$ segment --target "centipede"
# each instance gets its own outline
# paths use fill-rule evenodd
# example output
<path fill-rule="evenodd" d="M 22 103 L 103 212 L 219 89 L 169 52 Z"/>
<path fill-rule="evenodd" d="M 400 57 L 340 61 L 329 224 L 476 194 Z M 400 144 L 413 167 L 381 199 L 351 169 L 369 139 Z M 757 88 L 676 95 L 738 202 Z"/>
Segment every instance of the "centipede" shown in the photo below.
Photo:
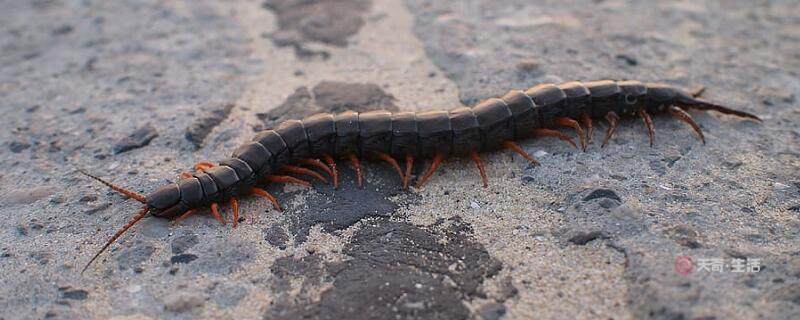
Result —
<path fill-rule="evenodd" d="M 252 140 L 235 149 L 229 157 L 216 162 L 202 161 L 195 164 L 193 171 L 181 173 L 177 181 L 164 185 L 145 195 L 127 189 L 80 169 L 81 173 L 104 184 L 116 192 L 143 204 L 140 210 L 105 243 L 82 269 L 81 274 L 114 242 L 142 219 L 149 216 L 179 221 L 207 207 L 216 220 L 225 226 L 226 220 L 220 212 L 220 204 L 229 204 L 234 229 L 239 219 L 238 198 L 253 195 L 267 199 L 278 212 L 282 210 L 277 198 L 264 189 L 266 185 L 280 183 L 312 187 L 312 181 L 331 184 L 334 189 L 338 187 L 339 173 L 337 162 L 349 162 L 354 170 L 358 188 L 363 184 L 362 160 L 387 163 L 398 174 L 401 188 L 408 189 L 415 161 L 425 161 L 425 166 L 414 182 L 414 188 L 421 189 L 446 159 L 453 157 L 470 157 L 485 188 L 489 181 L 481 154 L 507 149 L 516 153 L 534 165 L 540 163 L 519 145 L 520 141 L 540 137 L 556 138 L 584 151 L 593 140 L 595 121 L 602 120 L 608 124 L 601 145 L 601 149 L 612 139 L 622 119 L 642 118 L 652 148 L 655 136 L 652 115 L 669 115 L 687 124 L 705 145 L 705 138 L 700 127 L 689 114 L 689 110 L 712 111 L 760 122 L 756 115 L 714 103 L 700 97 L 700 92 L 690 92 L 670 85 L 629 80 L 603 80 L 587 82 L 574 81 L 557 84 L 540 84 L 525 90 L 512 90 L 501 97 L 487 99 L 471 107 L 415 112 L 390 112 L 382 110 L 363 112 L 346 111 L 338 114 L 322 113 L 299 120 L 286 121 L 271 129 L 257 132 Z M 578 140 L 577 145 L 573 138 L 562 130 L 573 130 Z"/>

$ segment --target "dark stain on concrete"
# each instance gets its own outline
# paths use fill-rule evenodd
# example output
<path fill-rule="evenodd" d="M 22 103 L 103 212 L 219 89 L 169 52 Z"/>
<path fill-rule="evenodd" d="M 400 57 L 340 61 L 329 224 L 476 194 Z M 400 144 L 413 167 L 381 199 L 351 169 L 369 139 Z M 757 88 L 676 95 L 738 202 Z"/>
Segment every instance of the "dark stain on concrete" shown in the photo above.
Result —
<path fill-rule="evenodd" d="M 303 284 L 299 297 L 280 296 L 277 304 L 265 314 L 264 319 L 289 319 L 308 318 L 331 319 L 385 319 L 394 318 L 461 319 L 470 317 L 470 312 L 462 302 L 487 297 L 481 288 L 484 280 L 498 274 L 502 267 L 501 263 L 490 256 L 484 247 L 470 238 L 471 226 L 456 218 L 451 220 L 441 220 L 429 227 L 421 227 L 402 222 L 378 220 L 361 228 L 342 251 L 349 258 L 340 263 L 324 263 L 321 258 L 313 254 L 301 258 L 287 257 L 278 259 L 271 269 L 277 280 L 274 287 L 278 295 L 283 295 L 290 281 L 298 277 Z M 322 292 L 317 301 L 303 295 L 310 290 L 307 286 L 316 286 L 330 282 L 330 288 Z"/>
<path fill-rule="evenodd" d="M 197 236 L 193 234 L 187 234 L 176 237 L 171 243 L 171 250 L 173 254 L 179 254 L 183 253 L 197 244 L 199 241 Z"/>
<path fill-rule="evenodd" d="M 605 198 L 614 200 L 618 202 L 622 202 L 622 201 L 618 195 L 612 190 L 608 189 L 596 189 L 590 193 L 582 199 L 584 202 L 594 200 L 594 199 Z"/>
<path fill-rule="evenodd" d="M 603 232 L 601 231 L 593 231 L 589 232 L 578 232 L 567 240 L 577 245 L 585 245 L 592 241 L 599 239 L 605 239 L 609 237 Z"/>
<path fill-rule="evenodd" d="M 197 259 L 198 257 L 197 255 L 191 254 L 178 254 L 171 257 L 170 262 L 172 264 L 186 264 L 191 262 Z"/>
<path fill-rule="evenodd" d="M 366 0 L 268 0 L 263 3 L 263 7 L 272 11 L 277 15 L 279 30 L 269 36 L 277 46 L 292 46 L 295 50 L 298 57 L 305 58 L 316 56 L 328 57 L 327 53 L 311 50 L 305 47 L 305 42 L 317 42 L 342 47 L 346 47 L 348 38 L 358 33 L 365 22 L 363 16 L 370 9 L 370 1 Z"/>
<path fill-rule="evenodd" d="M 335 113 L 350 110 L 361 112 L 379 110 L 397 111 L 399 109 L 394 105 L 395 98 L 391 95 L 382 90 L 380 86 L 370 83 L 352 83 L 329 81 L 323 81 L 310 90 L 305 87 L 300 87 L 279 106 L 267 112 L 255 114 L 263 121 L 263 127 L 256 129 L 261 129 L 273 127 L 281 122 L 292 119 L 301 119 L 314 114 L 325 112 Z"/>
<path fill-rule="evenodd" d="M 89 297 L 89 292 L 85 290 L 79 289 L 72 289 L 69 287 L 59 288 L 60 297 L 63 299 L 78 300 L 85 300 Z"/>
<path fill-rule="evenodd" d="M 269 244 L 277 247 L 282 250 L 287 248 L 287 244 L 289 240 L 289 236 L 282 226 L 278 225 L 273 225 L 262 231 L 264 238 Z"/>
<path fill-rule="evenodd" d="M 399 205 L 388 198 L 403 193 L 396 173 L 383 164 L 375 163 L 363 163 L 364 171 L 369 170 L 369 175 L 365 177 L 363 187 L 357 187 L 356 178 L 352 170 L 342 163 L 340 170 L 340 187 L 334 190 L 330 185 L 315 185 L 316 193 L 308 194 L 304 206 L 295 212 L 288 211 L 284 214 L 288 217 L 285 222 L 290 233 L 293 234 L 297 243 L 305 242 L 312 227 L 320 225 L 324 231 L 330 233 L 346 229 L 364 219 L 379 217 L 390 217 L 397 209 Z M 417 198 L 410 193 L 404 201 L 413 201 Z"/>
<path fill-rule="evenodd" d="M 120 270 L 133 269 L 138 272 L 138 271 L 142 264 L 152 256 L 156 249 L 151 244 L 136 243 L 123 249 L 116 257 L 117 264 Z"/>
<path fill-rule="evenodd" d="M 149 123 L 139 128 L 129 135 L 119 140 L 113 147 L 114 154 L 118 154 L 145 146 L 151 142 L 158 135 L 157 131 L 153 125 Z"/>
<path fill-rule="evenodd" d="M 228 117 L 234 106 L 233 104 L 227 104 L 222 107 L 213 110 L 208 114 L 197 119 L 188 126 L 185 133 L 185 138 L 192 143 L 195 147 L 197 149 L 201 148 L 205 139 L 211 131 Z"/>
<path fill-rule="evenodd" d="M 361 112 L 382 109 L 392 111 L 398 110 L 394 104 L 395 98 L 391 95 L 383 91 L 378 85 L 370 83 L 350 83 L 330 81 L 324 81 L 313 87 L 313 92 L 317 105 L 328 112 L 340 112 L 348 110 L 352 110 Z"/>

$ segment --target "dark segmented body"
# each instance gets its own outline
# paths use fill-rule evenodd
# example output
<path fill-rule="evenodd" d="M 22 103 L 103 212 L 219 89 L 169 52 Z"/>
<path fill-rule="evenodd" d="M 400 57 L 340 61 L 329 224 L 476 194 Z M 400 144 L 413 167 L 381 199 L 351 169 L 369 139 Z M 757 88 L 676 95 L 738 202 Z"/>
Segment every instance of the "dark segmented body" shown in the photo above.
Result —
<path fill-rule="evenodd" d="M 585 113 L 592 118 L 601 118 L 610 112 L 622 115 L 633 115 L 642 110 L 652 113 L 662 112 L 670 105 L 708 109 L 715 106 L 670 86 L 636 81 L 620 81 L 605 80 L 589 82 L 568 82 L 560 84 L 541 84 L 526 90 L 513 90 L 501 97 L 486 100 L 471 108 L 463 107 L 448 111 L 402 112 L 375 111 L 360 113 L 349 111 L 338 114 L 317 114 L 302 120 L 286 121 L 273 130 L 260 131 L 254 139 L 235 150 L 230 158 L 220 161 L 219 165 L 174 183 L 164 186 L 147 196 L 147 203 L 155 216 L 173 218 L 190 209 L 201 207 L 233 197 L 255 185 L 259 178 L 275 172 L 283 166 L 302 158 L 316 158 L 329 155 L 335 158 L 345 158 L 351 154 L 369 159 L 381 153 L 399 157 L 431 158 L 436 154 L 456 156 L 463 156 L 473 151 L 484 152 L 500 148 L 504 141 L 525 139 L 532 136 L 533 129 L 555 127 L 554 120 L 559 117 L 576 118 Z"/>

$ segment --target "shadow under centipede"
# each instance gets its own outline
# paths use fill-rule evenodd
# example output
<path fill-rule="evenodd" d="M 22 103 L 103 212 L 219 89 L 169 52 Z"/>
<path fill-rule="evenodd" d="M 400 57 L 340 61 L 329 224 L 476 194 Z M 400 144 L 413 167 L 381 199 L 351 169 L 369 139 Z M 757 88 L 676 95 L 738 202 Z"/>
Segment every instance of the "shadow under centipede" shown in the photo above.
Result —
<path fill-rule="evenodd" d="M 343 162 L 339 164 L 339 186 L 335 189 L 329 184 L 325 184 L 319 181 L 314 182 L 314 191 L 302 190 L 295 192 L 284 192 L 284 185 L 272 185 L 266 188 L 270 193 L 274 194 L 285 207 L 280 224 L 286 225 L 295 238 L 295 243 L 302 243 L 306 241 L 311 228 L 317 225 L 322 227 L 323 231 L 331 233 L 346 229 L 364 219 L 371 218 L 394 218 L 399 206 L 415 202 L 420 198 L 412 192 L 403 190 L 398 174 L 383 163 L 364 162 L 361 169 L 365 172 L 362 187 L 357 186 L 355 173 L 349 165 Z M 305 195 L 303 206 L 291 206 L 297 196 Z M 395 201 L 390 200 L 390 197 L 401 196 Z"/>

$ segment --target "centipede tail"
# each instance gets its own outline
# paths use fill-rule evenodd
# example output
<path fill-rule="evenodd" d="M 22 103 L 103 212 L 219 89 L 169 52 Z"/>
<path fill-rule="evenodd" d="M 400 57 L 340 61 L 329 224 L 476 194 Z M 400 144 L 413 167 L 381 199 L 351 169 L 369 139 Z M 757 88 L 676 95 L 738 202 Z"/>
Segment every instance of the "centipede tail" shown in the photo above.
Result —
<path fill-rule="evenodd" d="M 416 189 L 420 189 L 429 181 L 445 159 L 452 157 L 470 157 L 478 170 L 483 187 L 489 186 L 486 168 L 480 154 L 505 149 L 515 152 L 534 165 L 540 164 L 517 142 L 530 138 L 555 137 L 579 149 L 571 136 L 561 130 L 570 129 L 576 133 L 581 150 L 585 151 L 592 142 L 595 120 L 604 119 L 609 125 L 600 147 L 608 144 L 623 119 L 641 117 L 647 129 L 650 145 L 654 144 L 653 116 L 667 113 L 690 126 L 705 144 L 705 138 L 699 126 L 685 110 L 692 109 L 713 111 L 759 121 L 756 115 L 719 105 L 668 85 L 635 81 L 602 80 L 586 82 L 575 81 L 557 84 L 540 84 L 524 90 L 513 90 L 500 97 L 484 100 L 473 107 L 417 112 L 390 112 L 381 110 L 360 113 L 351 111 L 334 114 L 319 114 L 300 120 L 289 120 L 272 129 L 258 132 L 253 139 L 234 150 L 231 156 L 218 162 L 202 161 L 195 164 L 193 172 L 182 172 L 178 181 L 160 187 L 146 196 L 113 184 L 82 170 L 80 172 L 124 195 L 146 205 L 100 249 L 84 268 L 82 272 L 119 237 L 147 215 L 178 221 L 196 213 L 202 208 L 209 208 L 212 215 L 222 224 L 226 223 L 220 211 L 220 204 L 230 204 L 233 228 L 238 225 L 239 201 L 243 196 L 252 194 L 268 200 L 278 212 L 282 210 L 275 196 L 260 188 L 259 184 L 286 183 L 312 187 L 312 182 L 300 178 L 306 177 L 338 188 L 339 178 L 336 160 L 349 161 L 355 171 L 357 186 L 362 187 L 364 182 L 362 160 L 381 161 L 389 164 L 398 175 L 403 190 L 410 184 L 414 160 L 424 160 L 429 164 L 415 182 Z M 405 161 L 403 169 L 397 160 Z"/>
<path fill-rule="evenodd" d="M 710 110 L 730 115 L 734 115 L 743 118 L 751 119 L 759 122 L 763 121 L 759 117 L 753 114 L 733 109 L 720 105 L 714 104 L 710 102 L 700 99 L 695 99 L 690 103 L 683 104 L 684 106 L 700 110 Z"/>

